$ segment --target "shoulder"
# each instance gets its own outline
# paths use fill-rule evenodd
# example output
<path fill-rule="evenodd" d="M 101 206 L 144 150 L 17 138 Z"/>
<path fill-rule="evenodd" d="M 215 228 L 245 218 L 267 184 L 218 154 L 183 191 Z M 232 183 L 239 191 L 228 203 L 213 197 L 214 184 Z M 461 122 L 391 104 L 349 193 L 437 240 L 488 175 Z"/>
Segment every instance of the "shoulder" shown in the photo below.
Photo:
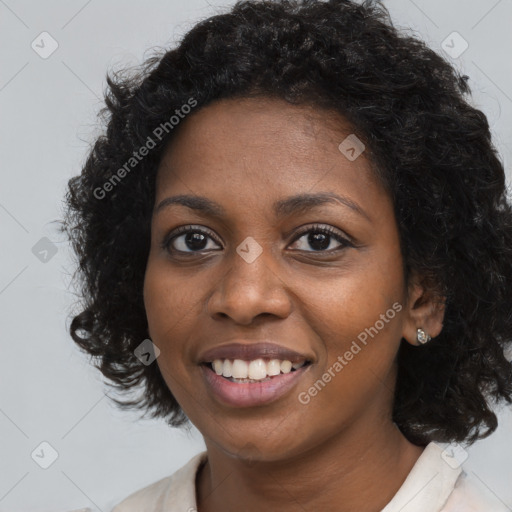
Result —
<path fill-rule="evenodd" d="M 170 476 L 161 479 L 131 494 L 113 508 L 111 512 L 172 512 L 176 511 L 185 512 L 195 509 L 196 503 L 195 492 L 196 494 L 195 482 L 197 471 L 200 466 L 207 459 L 207 452 L 203 451 L 190 459 L 189 461 Z"/>
<path fill-rule="evenodd" d="M 425 448 L 398 491 L 393 498 L 381 512 L 512 512 L 509 508 L 473 472 L 469 474 L 462 465 L 460 446 L 451 444 L 446 447 L 431 441 Z"/>
<path fill-rule="evenodd" d="M 503 502 L 478 478 L 472 474 L 468 474 L 463 470 L 459 476 L 452 492 L 440 512 L 510 512 L 510 508 Z"/>

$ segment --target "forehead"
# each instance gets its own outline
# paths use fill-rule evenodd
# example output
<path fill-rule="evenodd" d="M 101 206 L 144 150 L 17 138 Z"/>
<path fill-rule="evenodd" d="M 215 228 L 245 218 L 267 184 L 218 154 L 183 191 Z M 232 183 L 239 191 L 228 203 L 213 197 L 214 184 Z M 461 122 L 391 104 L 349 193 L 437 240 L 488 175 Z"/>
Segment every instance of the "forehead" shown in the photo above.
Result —
<path fill-rule="evenodd" d="M 283 100 L 270 98 L 234 98 L 219 100 L 190 114 L 181 124 L 166 149 L 164 157 L 172 158 L 178 156 L 183 146 L 191 143 L 191 137 L 206 150 L 213 141 L 220 142 L 225 150 L 240 152 L 261 147 L 281 149 L 278 153 L 287 158 L 304 157 L 302 149 L 306 146 L 331 146 L 340 142 L 354 131 L 348 122 L 337 113 L 307 105 L 292 105 Z M 243 147 L 238 146 L 240 141 L 244 143 Z M 289 148 L 293 151 L 284 151 Z"/>
<path fill-rule="evenodd" d="M 374 193 L 381 194 L 382 190 L 377 183 L 364 152 L 352 162 L 339 148 L 341 142 L 354 135 L 354 130 L 344 118 L 336 113 L 308 106 L 297 106 L 278 99 L 252 98 L 248 99 L 230 99 L 217 101 L 195 112 L 182 121 L 162 157 L 157 176 L 157 199 L 171 192 L 217 195 L 229 194 L 231 199 L 238 197 L 240 201 L 263 201 L 272 195 L 280 196 L 319 191 L 345 191 L 357 197 L 367 196 L 372 188 Z"/>

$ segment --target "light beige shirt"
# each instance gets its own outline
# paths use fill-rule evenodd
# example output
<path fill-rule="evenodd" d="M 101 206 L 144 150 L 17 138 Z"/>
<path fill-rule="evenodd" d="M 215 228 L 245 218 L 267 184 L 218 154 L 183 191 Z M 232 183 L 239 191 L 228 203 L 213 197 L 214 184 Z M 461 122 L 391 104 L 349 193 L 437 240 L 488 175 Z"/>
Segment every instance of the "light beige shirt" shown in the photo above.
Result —
<path fill-rule="evenodd" d="M 478 479 L 467 474 L 455 458 L 448 455 L 439 444 L 431 442 L 425 448 L 400 488 L 392 499 L 381 512 L 511 512 L 512 510 Z M 207 458 L 207 452 L 203 451 L 195 456 L 173 474 L 135 492 L 114 507 L 111 512 L 197 512 L 195 480 L 197 471 Z"/>

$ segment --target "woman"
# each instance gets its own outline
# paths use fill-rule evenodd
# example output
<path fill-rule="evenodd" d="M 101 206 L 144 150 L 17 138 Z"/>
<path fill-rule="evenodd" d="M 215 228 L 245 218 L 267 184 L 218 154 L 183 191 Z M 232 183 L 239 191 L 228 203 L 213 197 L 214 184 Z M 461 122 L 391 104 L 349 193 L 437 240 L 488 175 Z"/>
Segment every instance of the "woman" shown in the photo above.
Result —
<path fill-rule="evenodd" d="M 486 117 L 467 103 L 468 80 L 421 42 L 397 32 L 382 5 L 338 0 L 327 2 L 300 1 L 240 2 L 231 11 L 196 24 L 176 49 L 150 59 L 137 75 L 108 78 L 107 131 L 96 142 L 81 173 L 69 183 L 67 229 L 79 260 L 85 308 L 71 323 L 72 338 L 97 360 L 98 369 L 121 391 L 141 384 L 145 393 L 137 400 L 116 401 L 122 407 L 138 407 L 176 427 L 192 422 L 204 436 L 206 448 L 173 475 L 136 492 L 114 508 L 115 512 L 148 511 L 321 510 L 382 512 L 500 511 L 508 508 L 463 471 L 464 445 L 490 435 L 498 425 L 491 401 L 512 401 L 512 366 L 503 353 L 510 346 L 512 289 L 512 211 L 507 201 L 503 166 L 492 144 Z"/>

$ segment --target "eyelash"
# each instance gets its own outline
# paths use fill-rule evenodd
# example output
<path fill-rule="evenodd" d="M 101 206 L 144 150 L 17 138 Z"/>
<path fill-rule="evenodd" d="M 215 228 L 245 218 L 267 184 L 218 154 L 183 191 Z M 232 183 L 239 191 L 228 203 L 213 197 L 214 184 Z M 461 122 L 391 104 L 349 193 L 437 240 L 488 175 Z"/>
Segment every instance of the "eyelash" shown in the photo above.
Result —
<path fill-rule="evenodd" d="M 329 254 L 350 247 L 355 247 L 349 240 L 338 233 L 335 229 L 330 226 L 321 227 L 323 226 L 316 224 L 315 225 L 309 226 L 299 231 L 291 243 L 293 243 L 300 239 L 305 234 L 310 232 L 321 233 L 331 236 L 339 242 L 342 246 L 335 249 L 315 251 L 301 251 L 304 252 L 320 253 Z M 165 237 L 161 244 L 161 248 L 172 253 L 178 253 L 191 255 L 195 254 L 199 254 L 203 251 L 182 251 L 170 248 L 171 243 L 181 235 L 188 233 L 200 233 L 209 237 L 219 245 L 222 245 L 210 232 L 202 228 L 197 228 L 191 225 L 181 226 Z"/>

